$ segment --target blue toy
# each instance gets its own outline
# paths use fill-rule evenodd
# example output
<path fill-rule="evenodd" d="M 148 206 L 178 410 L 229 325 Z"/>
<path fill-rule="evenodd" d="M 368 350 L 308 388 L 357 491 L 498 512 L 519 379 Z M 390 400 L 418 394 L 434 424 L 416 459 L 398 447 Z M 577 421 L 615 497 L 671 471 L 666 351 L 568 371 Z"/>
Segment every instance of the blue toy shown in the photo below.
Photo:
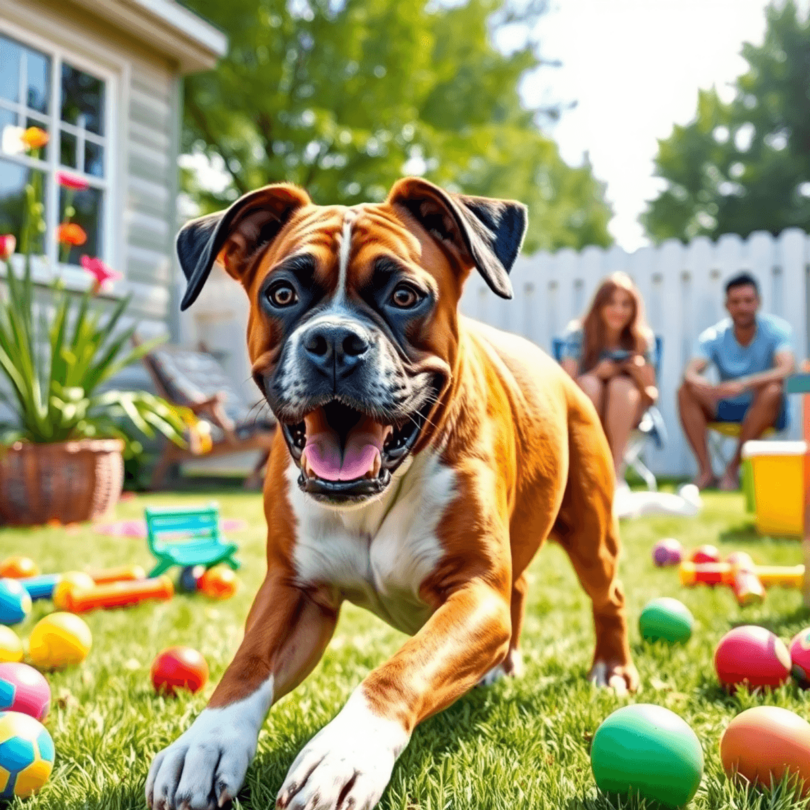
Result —
<path fill-rule="evenodd" d="M 28 593 L 32 601 L 52 598 L 54 589 L 61 579 L 61 574 L 51 574 L 47 575 L 41 575 L 17 580 Z"/>
<path fill-rule="evenodd" d="M 11 579 L 0 579 L 0 625 L 12 625 L 23 621 L 30 612 L 32 605 L 30 597 L 19 581 Z"/>

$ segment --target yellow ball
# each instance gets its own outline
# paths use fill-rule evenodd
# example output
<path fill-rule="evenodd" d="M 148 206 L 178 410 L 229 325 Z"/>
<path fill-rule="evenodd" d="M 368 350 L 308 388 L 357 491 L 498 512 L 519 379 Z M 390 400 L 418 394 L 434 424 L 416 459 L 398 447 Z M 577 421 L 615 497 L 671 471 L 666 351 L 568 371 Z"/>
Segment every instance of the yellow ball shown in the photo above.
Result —
<path fill-rule="evenodd" d="M 67 610 L 67 597 L 69 593 L 75 590 L 82 590 L 95 587 L 95 582 L 89 575 L 83 572 L 75 571 L 71 571 L 62 575 L 60 580 L 54 589 L 52 596 L 52 600 L 55 606 L 60 610 Z"/>
<path fill-rule="evenodd" d="M 23 658 L 23 646 L 21 641 L 16 634 L 11 628 L 0 625 L 0 663 L 15 662 L 21 662 Z"/>
<path fill-rule="evenodd" d="M 89 627 L 81 618 L 71 613 L 57 612 L 43 618 L 34 626 L 29 639 L 29 655 L 35 666 L 47 669 L 60 668 L 80 663 L 86 658 L 92 644 L 92 637 Z"/>

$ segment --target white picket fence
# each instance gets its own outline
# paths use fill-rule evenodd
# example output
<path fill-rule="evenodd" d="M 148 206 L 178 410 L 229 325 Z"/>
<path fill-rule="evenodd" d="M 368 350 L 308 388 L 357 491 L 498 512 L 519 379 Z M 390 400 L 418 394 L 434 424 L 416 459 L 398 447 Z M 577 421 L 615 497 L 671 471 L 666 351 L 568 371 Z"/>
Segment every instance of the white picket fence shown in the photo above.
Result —
<path fill-rule="evenodd" d="M 560 335 L 568 322 L 583 313 L 600 280 L 613 271 L 626 271 L 638 286 L 645 301 L 648 321 L 655 332 L 663 338 L 662 368 L 659 375 L 660 407 L 669 432 L 667 447 L 661 451 L 648 449 L 646 458 L 651 469 L 659 475 L 690 475 L 695 468 L 679 425 L 675 395 L 683 368 L 689 357 L 696 338 L 702 330 L 725 316 L 723 282 L 732 275 L 745 269 L 760 281 L 764 310 L 783 317 L 793 326 L 797 359 L 801 360 L 810 354 L 809 287 L 810 236 L 795 228 L 774 236 L 758 231 L 746 239 L 727 234 L 715 242 L 701 237 L 685 245 L 674 240 L 629 254 L 620 248 L 603 249 L 591 247 L 579 253 L 569 250 L 520 258 L 511 274 L 515 297 L 508 301 L 496 297 L 477 273 L 470 277 L 461 302 L 463 312 L 497 327 L 523 335 L 550 352 L 553 337 Z M 792 403 L 793 419 L 784 438 L 801 438 L 799 403 Z"/>

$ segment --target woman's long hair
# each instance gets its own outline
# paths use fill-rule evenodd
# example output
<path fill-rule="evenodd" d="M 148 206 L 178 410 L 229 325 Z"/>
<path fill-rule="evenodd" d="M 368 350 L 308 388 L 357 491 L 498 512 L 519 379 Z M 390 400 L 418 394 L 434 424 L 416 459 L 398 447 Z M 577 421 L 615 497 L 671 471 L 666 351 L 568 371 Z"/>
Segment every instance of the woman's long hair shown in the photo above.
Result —
<path fill-rule="evenodd" d="M 615 272 L 603 280 L 595 293 L 589 308 L 581 322 L 583 333 L 582 368 L 585 372 L 597 365 L 601 352 L 605 347 L 605 326 L 601 311 L 609 302 L 615 291 L 622 290 L 629 294 L 633 303 L 633 310 L 631 318 L 620 334 L 619 344 L 622 349 L 643 353 L 647 350 L 650 344 L 651 332 L 646 322 L 643 301 L 640 293 L 630 277 L 625 272 Z"/>

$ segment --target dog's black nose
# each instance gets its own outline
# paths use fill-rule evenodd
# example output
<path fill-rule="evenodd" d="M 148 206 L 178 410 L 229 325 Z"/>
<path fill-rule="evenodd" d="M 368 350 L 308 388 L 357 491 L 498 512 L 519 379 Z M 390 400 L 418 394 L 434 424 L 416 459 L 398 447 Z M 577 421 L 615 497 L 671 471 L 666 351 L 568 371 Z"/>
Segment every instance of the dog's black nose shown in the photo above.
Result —
<path fill-rule="evenodd" d="M 349 324 L 324 323 L 311 327 L 304 336 L 302 342 L 303 351 L 308 361 L 327 376 L 339 379 L 347 376 L 358 366 L 362 364 L 370 348 L 370 342 L 362 330 Z"/>

